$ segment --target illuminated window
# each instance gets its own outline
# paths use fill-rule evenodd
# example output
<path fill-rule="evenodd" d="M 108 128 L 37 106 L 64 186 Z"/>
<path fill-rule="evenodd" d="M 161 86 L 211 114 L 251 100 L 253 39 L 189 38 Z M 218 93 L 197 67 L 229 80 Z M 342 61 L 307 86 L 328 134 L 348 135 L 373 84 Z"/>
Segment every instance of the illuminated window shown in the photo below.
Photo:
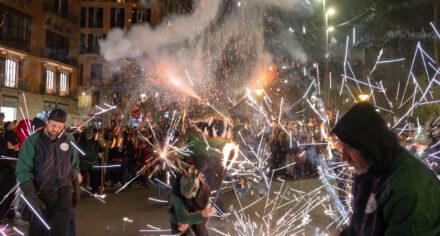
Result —
<path fill-rule="evenodd" d="M 6 59 L 5 68 L 5 86 L 10 87 L 16 87 L 17 75 L 17 62 L 11 59 Z"/>
<path fill-rule="evenodd" d="M 60 92 L 62 93 L 66 93 L 67 91 L 67 75 L 63 73 L 61 73 L 60 76 Z"/>
<path fill-rule="evenodd" d="M 46 88 L 48 92 L 49 92 L 54 89 L 54 72 L 51 70 L 46 70 Z"/>

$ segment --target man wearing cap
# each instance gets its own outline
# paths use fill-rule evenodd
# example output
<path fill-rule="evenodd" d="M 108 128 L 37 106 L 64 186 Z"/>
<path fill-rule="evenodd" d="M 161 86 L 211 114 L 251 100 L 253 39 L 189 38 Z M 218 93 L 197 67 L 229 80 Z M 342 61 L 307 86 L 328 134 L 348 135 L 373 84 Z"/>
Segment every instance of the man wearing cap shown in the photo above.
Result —
<path fill-rule="evenodd" d="M 369 235 L 440 235 L 440 182 L 434 173 L 424 164 L 400 146 L 395 134 L 387 127 L 386 123 L 371 104 L 364 102 L 356 105 L 340 119 L 333 130 L 338 139 L 337 145 L 341 152 L 342 160 L 347 162 L 355 168 L 356 172 L 352 190 L 353 197 L 352 204 L 353 212 L 349 226 L 340 235 L 354 235 L 358 236 Z"/>
<path fill-rule="evenodd" d="M 67 235 L 68 230 L 69 210 L 72 202 L 79 199 L 72 199 L 72 190 L 78 191 L 72 186 L 78 186 L 79 160 L 77 151 L 73 145 L 74 141 L 73 136 L 63 131 L 67 115 L 62 109 L 54 109 L 49 115 L 46 121 L 46 128 L 37 131 L 27 138 L 23 143 L 16 169 L 16 175 L 25 197 L 49 226 L 51 228 L 50 233 L 35 215 L 31 218 L 29 229 L 29 236 L 51 235 L 62 236 Z"/>

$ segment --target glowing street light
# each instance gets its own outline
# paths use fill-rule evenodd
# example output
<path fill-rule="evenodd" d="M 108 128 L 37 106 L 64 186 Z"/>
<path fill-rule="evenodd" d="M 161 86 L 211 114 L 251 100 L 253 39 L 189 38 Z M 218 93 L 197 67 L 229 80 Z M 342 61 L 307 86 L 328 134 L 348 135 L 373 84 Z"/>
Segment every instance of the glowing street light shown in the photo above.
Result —
<path fill-rule="evenodd" d="M 361 102 L 364 102 L 368 100 L 369 96 L 368 94 L 362 94 L 358 95 L 358 96 Z"/>
<path fill-rule="evenodd" d="M 336 11 L 332 8 L 329 8 L 327 11 L 327 15 L 333 15 L 335 12 Z"/>
<path fill-rule="evenodd" d="M 261 96 L 263 94 L 264 90 L 262 89 L 255 89 L 255 91 L 256 95 Z"/>
<path fill-rule="evenodd" d="M 329 26 L 327 29 L 328 32 L 330 32 L 334 31 L 335 28 L 333 26 Z"/>

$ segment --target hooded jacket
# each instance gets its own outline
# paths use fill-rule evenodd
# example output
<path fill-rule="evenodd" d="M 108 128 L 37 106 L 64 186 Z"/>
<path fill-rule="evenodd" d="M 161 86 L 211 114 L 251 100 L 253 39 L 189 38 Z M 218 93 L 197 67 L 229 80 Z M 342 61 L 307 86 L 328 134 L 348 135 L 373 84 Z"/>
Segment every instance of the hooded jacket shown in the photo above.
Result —
<path fill-rule="evenodd" d="M 360 151 L 361 156 L 373 164 L 367 173 L 356 176 L 352 190 L 353 198 L 352 204 L 353 214 L 349 225 L 340 235 L 437 235 L 440 231 L 440 182 L 432 171 L 408 152 L 401 147 L 395 135 L 387 126 L 385 122 L 369 103 L 361 103 L 354 106 L 336 125 L 333 131 L 341 141 Z"/>

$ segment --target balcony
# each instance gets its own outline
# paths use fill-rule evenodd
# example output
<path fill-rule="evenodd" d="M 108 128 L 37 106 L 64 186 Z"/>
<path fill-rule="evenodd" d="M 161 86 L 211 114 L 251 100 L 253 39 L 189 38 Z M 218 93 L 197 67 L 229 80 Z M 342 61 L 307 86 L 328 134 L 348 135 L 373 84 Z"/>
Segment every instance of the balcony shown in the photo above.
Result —
<path fill-rule="evenodd" d="M 43 58 L 47 58 L 53 60 L 69 65 L 77 67 L 78 66 L 78 62 L 77 58 L 73 58 L 66 55 L 65 54 L 65 53 L 50 49 L 44 48 L 42 48 L 41 51 L 41 57 Z"/>
<path fill-rule="evenodd" d="M 43 3 L 43 11 L 47 12 L 51 12 L 71 22 L 75 24 L 79 24 L 79 18 L 68 13 L 68 9 L 66 8 L 60 8 L 56 9 L 53 1 L 46 1 L 44 2 Z"/>

